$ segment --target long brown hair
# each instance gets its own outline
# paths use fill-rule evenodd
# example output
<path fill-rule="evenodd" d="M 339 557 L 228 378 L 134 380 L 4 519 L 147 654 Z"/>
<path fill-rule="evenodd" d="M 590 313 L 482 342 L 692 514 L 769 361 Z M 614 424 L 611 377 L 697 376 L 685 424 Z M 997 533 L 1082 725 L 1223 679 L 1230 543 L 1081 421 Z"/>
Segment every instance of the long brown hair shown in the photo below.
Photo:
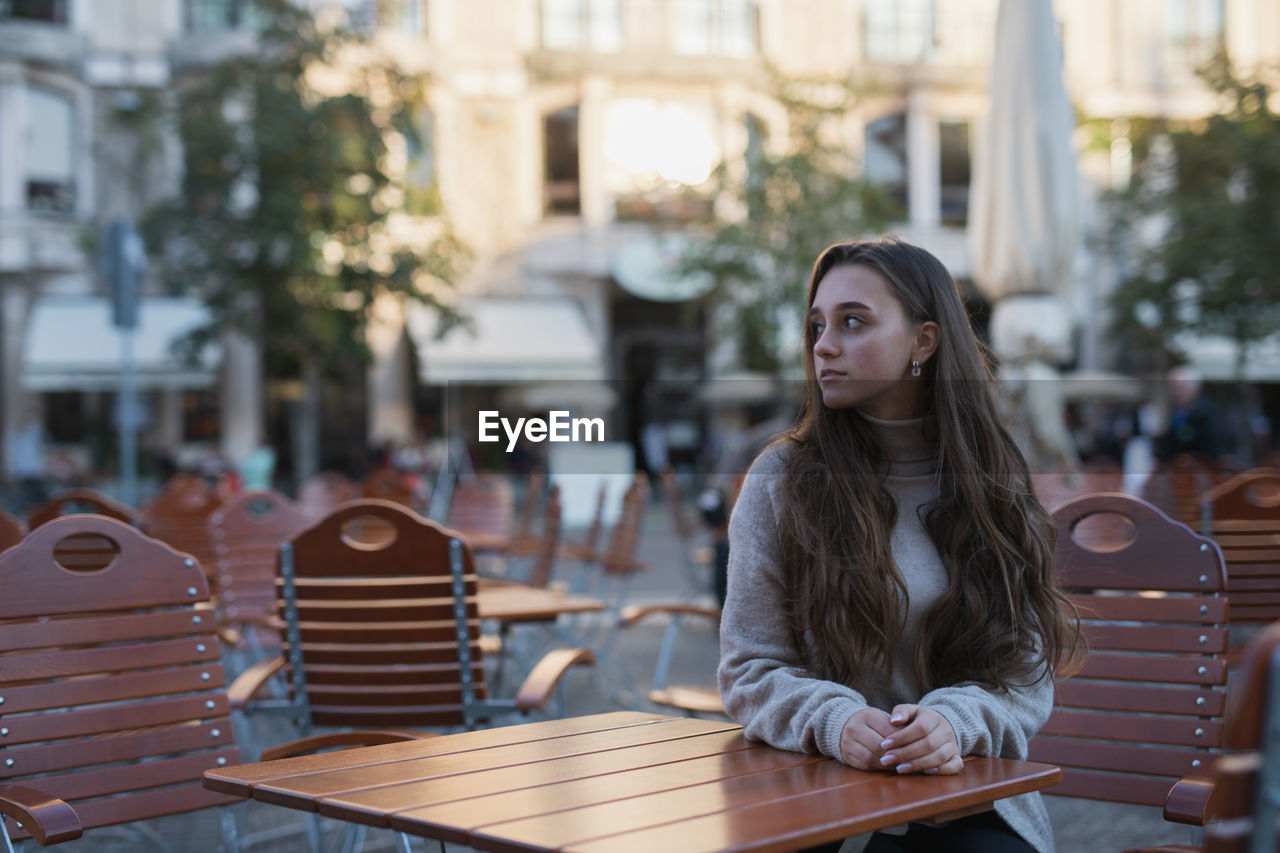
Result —
<path fill-rule="evenodd" d="M 878 241 L 839 243 L 825 249 L 813 266 L 806 305 L 811 308 L 821 279 L 836 266 L 861 265 L 881 274 L 913 323 L 933 321 L 940 327 L 940 345 L 923 367 L 923 415 L 937 428 L 939 497 L 921 508 L 921 521 L 940 554 L 948 576 L 947 590 L 923 616 L 913 666 L 922 691 L 969 681 L 999 690 L 1049 677 L 1079 641 L 1078 629 L 1051 577 L 1056 530 L 1033 491 L 1027 464 L 999 420 L 988 360 L 971 327 L 954 279 L 938 259 L 922 249 L 888 237 Z M 788 621 L 799 648 L 810 638 L 818 656 L 811 666 L 817 675 L 847 684 L 886 685 L 906 613 L 907 589 L 891 554 L 890 537 L 896 521 L 896 502 L 883 483 L 889 461 L 877 438 L 857 409 L 828 409 L 823 403 L 813 361 L 814 330 L 805 322 L 806 397 L 797 423 L 781 440 L 787 447 L 780 530 Z"/>

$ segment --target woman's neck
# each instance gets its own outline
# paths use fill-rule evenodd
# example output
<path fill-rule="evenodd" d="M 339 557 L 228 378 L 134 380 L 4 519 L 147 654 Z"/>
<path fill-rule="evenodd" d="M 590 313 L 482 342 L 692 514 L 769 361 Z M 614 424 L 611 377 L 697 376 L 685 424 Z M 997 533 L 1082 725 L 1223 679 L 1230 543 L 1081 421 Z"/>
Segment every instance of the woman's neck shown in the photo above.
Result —
<path fill-rule="evenodd" d="M 938 449 L 937 432 L 934 418 L 922 417 L 899 420 L 888 420 L 862 414 L 863 418 L 876 436 L 889 458 L 889 476 L 921 476 L 931 474 L 935 472 Z"/>

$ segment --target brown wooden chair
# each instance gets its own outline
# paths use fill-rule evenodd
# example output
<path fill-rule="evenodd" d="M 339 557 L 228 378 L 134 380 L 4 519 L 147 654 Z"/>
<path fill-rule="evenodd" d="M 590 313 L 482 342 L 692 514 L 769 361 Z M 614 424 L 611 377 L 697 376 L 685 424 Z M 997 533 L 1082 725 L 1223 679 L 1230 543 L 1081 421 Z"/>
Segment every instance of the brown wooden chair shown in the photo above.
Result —
<path fill-rule="evenodd" d="M 0 595 L 0 790 L 3 829 L 14 841 L 33 836 L 41 845 L 73 839 L 84 831 L 242 801 L 203 788 L 203 771 L 240 762 L 207 580 L 195 559 L 116 520 L 84 513 L 51 520 L 0 556 L 0 590 L 22 589 L 22 595 Z M 390 742 L 410 737 L 406 732 L 350 732 L 324 741 L 274 746 L 270 757 L 292 756 L 313 748 Z M 111 556 L 94 568 L 59 563 L 59 543 L 73 537 L 100 539 L 97 551 Z M 235 822 L 226 814 L 222 822 L 226 849 L 239 849 Z"/>
<path fill-rule="evenodd" d="M 6 511 L 0 508 L 0 551 L 5 550 L 21 542 L 26 533 L 26 529 L 21 520 L 11 515 Z"/>
<path fill-rule="evenodd" d="M 138 515 L 136 511 L 100 492 L 89 488 L 72 488 L 60 492 L 27 514 L 28 527 L 33 530 L 53 519 L 70 514 L 90 513 L 109 517 L 134 526 L 138 525 Z"/>
<path fill-rule="evenodd" d="M 1252 623 L 1261 624 L 1280 619 L 1280 474 L 1270 470 L 1245 471 L 1203 494 L 1207 533 L 1219 544 L 1226 559 L 1232 624 Z"/>
<path fill-rule="evenodd" d="M 597 492 L 596 503 L 591 522 L 581 539 L 574 542 L 566 542 L 561 545 L 558 552 L 558 556 L 564 559 L 580 562 L 587 562 L 595 559 L 604 525 L 604 513 L 608 489 L 607 482 L 601 482 Z"/>
<path fill-rule="evenodd" d="M 664 614 L 668 619 L 655 664 L 652 685 L 647 695 L 649 701 L 664 707 L 676 709 L 690 716 L 705 714 L 725 714 L 718 688 L 714 684 L 715 672 L 709 672 L 708 684 L 668 684 L 670 667 L 679 647 L 679 631 L 689 619 L 697 619 L 717 627 L 721 617 L 720 609 L 691 604 L 660 604 L 656 605 L 626 607 L 620 612 L 618 626 L 621 630 L 630 628 L 652 617 Z"/>
<path fill-rule="evenodd" d="M 1202 772 L 1221 748 L 1227 638 L 1226 576 L 1218 546 L 1142 500 L 1119 494 L 1092 494 L 1071 500 L 1052 513 L 1059 532 L 1055 556 L 1057 579 L 1077 609 L 1088 650 L 1076 672 L 1055 682 L 1055 711 L 1030 745 L 1030 758 L 1063 766 L 1063 782 L 1046 793 L 1133 804 L 1162 805 L 1172 784 L 1184 775 Z"/>
<path fill-rule="evenodd" d="M 1215 761 L 1203 774 L 1177 782 L 1166 800 L 1164 814 L 1167 820 L 1206 826 L 1204 846 L 1163 845 L 1126 853 L 1243 853 L 1254 850 L 1279 851 L 1276 828 L 1277 808 L 1275 792 L 1280 789 L 1280 735 L 1276 732 L 1275 721 L 1280 718 L 1280 623 L 1272 623 L 1245 646 L 1241 665 L 1231 676 L 1226 723 L 1226 754 Z"/>
<path fill-rule="evenodd" d="M 414 494 L 401 471 L 391 468 L 379 468 L 368 474 L 361 484 L 360 496 L 364 498 L 372 498 L 390 501 L 408 507 L 414 506 Z"/>
<path fill-rule="evenodd" d="M 515 506 L 514 488 L 507 478 L 488 471 L 460 481 L 454 486 L 447 515 L 449 527 L 462 535 L 473 551 L 503 551 L 510 545 Z"/>
<path fill-rule="evenodd" d="M 538 509 L 545 495 L 547 478 L 544 472 L 536 470 L 528 475 L 523 498 L 519 503 L 518 511 L 515 518 L 514 527 L 510 534 L 506 554 L 520 556 L 532 553 L 538 546 L 543 537 L 535 531 L 535 520 L 538 516 Z"/>
<path fill-rule="evenodd" d="M 191 475 L 179 474 L 170 479 L 160 493 L 143 507 L 142 528 L 147 534 L 168 544 L 177 550 L 190 554 L 198 560 L 208 576 L 212 577 L 212 551 L 208 533 L 208 518 L 223 500 L 217 492 L 200 478 Z"/>
<path fill-rule="evenodd" d="M 264 650 L 278 651 L 283 624 L 278 618 L 277 559 L 280 546 L 303 530 L 309 522 L 300 509 L 283 495 L 272 490 L 256 490 L 242 493 L 225 502 L 208 517 L 208 533 L 212 543 L 217 607 L 220 626 L 235 632 L 235 637 L 250 650 L 254 659 L 261 658 Z"/>
<path fill-rule="evenodd" d="M 480 624 L 475 597 L 476 578 L 471 550 L 459 535 L 391 502 L 370 499 L 347 503 L 281 547 L 280 562 L 291 696 L 285 701 L 253 700 L 258 685 L 286 663 L 281 658 L 255 668 L 257 681 L 237 682 L 236 704 L 282 711 L 294 717 L 305 735 L 314 726 L 473 726 L 502 712 L 525 711 L 543 707 L 570 666 L 593 661 L 590 650 L 561 649 L 550 652 L 535 667 L 512 700 L 489 697 L 479 640 Z M 366 518 L 393 529 L 395 536 L 370 542 L 360 538 Z"/>
<path fill-rule="evenodd" d="M 663 501 L 666 505 L 674 534 L 679 541 L 685 580 L 690 592 L 695 595 L 708 594 L 712 588 L 711 574 L 714 557 L 712 548 L 708 544 L 698 542 L 697 526 L 686 513 L 675 471 L 668 466 L 660 475 Z"/>
<path fill-rule="evenodd" d="M 333 471 L 322 471 L 308 479 L 299 487 L 297 497 L 298 506 L 306 517 L 311 520 L 317 520 L 324 517 L 342 504 L 360 497 L 360 490 L 356 483 L 340 473 Z"/>
<path fill-rule="evenodd" d="M 603 549 L 596 553 L 596 561 L 602 578 L 610 588 L 605 591 L 605 596 L 615 609 L 620 609 L 626 598 L 630 582 L 636 573 L 645 569 L 647 565 L 636 558 L 649 502 L 649 487 L 647 475 L 642 471 L 636 471 L 631 484 L 624 494 L 618 518 L 610 532 Z"/>
<path fill-rule="evenodd" d="M 45 523 L 0 557 L 0 588 L 23 592 L 0 597 L 0 697 L 0 811 L 23 824 L 20 830 L 8 819 L 5 828 L 15 840 L 32 835 L 42 844 L 78 836 L 80 831 L 233 802 L 236 798 L 210 793 L 200 785 L 203 770 L 240 761 L 232 730 L 214 615 L 202 571 L 194 560 L 118 521 L 95 515 L 72 515 Z M 97 536 L 112 555 L 110 562 L 89 572 L 60 565 L 54 555 L 59 541 L 71 536 Z M 28 800 L 24 788 L 38 790 L 43 800 Z M 51 806 L 51 797 L 66 801 L 71 809 Z M 35 813 L 24 813 L 24 801 L 37 807 Z"/>

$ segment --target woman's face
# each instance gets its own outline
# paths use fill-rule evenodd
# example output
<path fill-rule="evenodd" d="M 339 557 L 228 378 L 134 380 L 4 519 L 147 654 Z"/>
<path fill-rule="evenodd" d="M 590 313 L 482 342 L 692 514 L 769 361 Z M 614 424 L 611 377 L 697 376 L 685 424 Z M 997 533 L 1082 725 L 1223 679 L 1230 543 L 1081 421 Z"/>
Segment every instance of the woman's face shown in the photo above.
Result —
<path fill-rule="evenodd" d="M 853 408 L 880 419 L 904 419 L 918 416 L 922 382 L 910 376 L 911 362 L 917 354 L 921 324 L 911 321 L 882 275 L 869 267 L 843 264 L 828 271 L 820 281 L 808 317 L 814 336 L 812 356 L 824 404 L 832 409 Z"/>

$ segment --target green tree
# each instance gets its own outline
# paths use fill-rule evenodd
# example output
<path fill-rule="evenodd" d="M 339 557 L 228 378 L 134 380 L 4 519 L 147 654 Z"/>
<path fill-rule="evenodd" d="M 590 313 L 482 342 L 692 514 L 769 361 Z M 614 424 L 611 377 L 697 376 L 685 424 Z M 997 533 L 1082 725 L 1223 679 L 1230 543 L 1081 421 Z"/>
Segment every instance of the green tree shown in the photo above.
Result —
<path fill-rule="evenodd" d="M 395 293 L 436 306 L 448 327 L 459 320 L 438 299 L 457 277 L 467 253 L 436 208 L 433 188 L 407 185 L 394 153 L 416 142 L 414 114 L 422 100 L 425 80 L 402 72 L 362 37 L 345 29 L 321 29 L 310 13 L 285 0 L 259 0 L 255 7 L 260 29 L 253 52 L 198 69 L 179 81 L 172 111 L 182 152 L 182 183 L 178 195 L 149 211 L 143 231 L 171 289 L 197 296 L 214 309 L 215 325 L 198 331 L 187 343 L 195 349 L 230 325 L 261 342 L 268 378 L 302 380 L 301 424 L 312 458 L 297 458 L 304 471 L 314 470 L 318 444 L 320 387 L 326 374 L 349 380 L 369 358 L 363 331 L 376 298 Z"/>
<path fill-rule="evenodd" d="M 1237 344 L 1237 376 L 1241 376 L 1250 348 L 1275 333 L 1280 321 L 1280 247 L 1274 236 L 1280 224 L 1280 123 L 1268 103 L 1272 88 L 1264 81 L 1240 79 L 1223 56 L 1202 73 L 1225 107 L 1218 113 L 1194 122 L 1151 124 L 1145 136 L 1135 138 L 1135 153 L 1142 157 L 1129 189 L 1115 200 L 1113 224 L 1133 253 L 1131 270 L 1111 300 L 1117 327 L 1133 345 L 1154 352 L 1163 361 L 1184 358 L 1177 337 L 1186 332 L 1227 336 Z"/>
<path fill-rule="evenodd" d="M 710 273 L 717 283 L 711 299 L 731 305 L 732 328 L 718 331 L 735 336 L 744 367 L 776 375 L 796 362 L 792 354 L 779 351 L 784 329 L 798 327 L 810 270 L 819 253 L 831 243 L 883 229 L 886 222 L 901 218 L 903 210 L 880 188 L 859 177 L 861 171 L 840 137 L 840 125 L 857 103 L 858 92 L 844 80 L 786 79 L 774 75 L 774 96 L 787 111 L 788 143 L 779 151 L 748 152 L 746 180 L 735 179 L 723 163 L 715 172 L 712 193 L 720 200 L 719 209 L 734 211 L 702 223 L 702 234 L 691 241 L 681 261 L 685 273 Z"/>

